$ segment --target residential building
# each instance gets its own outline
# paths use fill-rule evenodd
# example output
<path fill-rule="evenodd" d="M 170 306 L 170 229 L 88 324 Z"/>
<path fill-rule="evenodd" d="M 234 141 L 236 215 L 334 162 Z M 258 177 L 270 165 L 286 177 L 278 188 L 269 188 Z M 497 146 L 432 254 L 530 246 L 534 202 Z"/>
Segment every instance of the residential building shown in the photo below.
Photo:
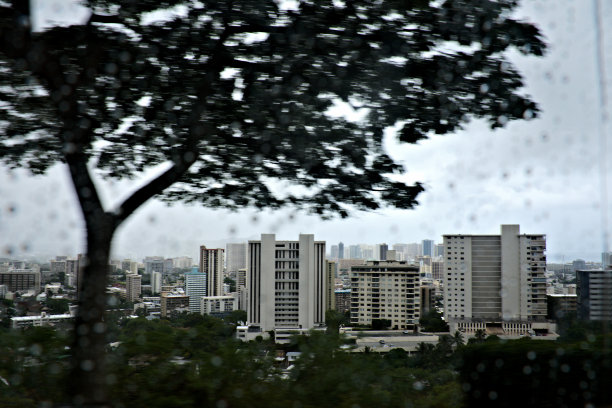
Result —
<path fill-rule="evenodd" d="M 238 300 L 237 296 L 231 295 L 224 296 L 204 296 L 200 298 L 200 310 L 201 314 L 211 315 L 217 317 L 222 317 L 226 316 L 233 311 L 238 310 Z"/>
<path fill-rule="evenodd" d="M 130 302 L 134 302 L 140 297 L 141 293 L 141 287 L 142 277 L 137 274 L 126 274 L 126 299 Z"/>
<path fill-rule="evenodd" d="M 391 328 L 402 330 L 417 330 L 420 311 L 419 268 L 404 261 L 369 261 L 364 265 L 351 267 L 351 324 L 371 325 L 373 320 L 380 320 L 387 319 L 391 321 Z"/>
<path fill-rule="evenodd" d="M 201 297 L 207 296 L 207 275 L 208 274 L 196 271 L 185 273 L 185 291 L 187 296 L 189 296 L 189 311 L 192 313 L 201 313 Z"/>
<path fill-rule="evenodd" d="M 351 303 L 351 289 L 339 289 L 335 291 L 335 310 L 343 314 L 350 311 Z"/>
<path fill-rule="evenodd" d="M 55 274 L 64 273 L 66 272 L 66 257 L 62 256 L 56 256 L 56 259 L 50 261 L 50 270 L 51 274 Z"/>
<path fill-rule="evenodd" d="M 338 245 L 338 259 L 344 259 L 344 246 L 343 242 L 340 242 Z"/>
<path fill-rule="evenodd" d="M 220 296 L 224 295 L 223 283 L 224 277 L 223 271 L 224 269 L 224 249 L 208 249 L 203 244 L 200 248 L 200 258 L 199 271 L 206 274 L 207 278 L 207 287 L 206 296 Z"/>
<path fill-rule="evenodd" d="M 39 268 L 23 269 L 9 269 L 8 270 L 0 273 L 0 285 L 6 285 L 9 292 L 21 292 L 32 291 L 38 294 L 41 288 L 41 274 Z"/>
<path fill-rule="evenodd" d="M 444 261 L 440 261 L 432 260 L 431 265 L 431 271 L 432 279 L 437 280 L 443 280 L 444 278 Z"/>
<path fill-rule="evenodd" d="M 257 329 L 263 333 L 274 329 L 278 343 L 287 341 L 291 333 L 303 332 L 318 326 L 323 326 L 325 320 L 326 300 L 325 241 L 315 241 L 313 234 L 300 234 L 298 241 L 277 241 L 274 234 L 262 234 L 260 241 L 249 241 L 247 271 L 248 299 L 247 310 L 249 333 L 254 333 Z"/>
<path fill-rule="evenodd" d="M 580 270 L 576 271 L 577 294 L 577 313 L 579 318 L 585 320 L 608 321 L 612 321 L 612 269 L 601 270 Z"/>
<path fill-rule="evenodd" d="M 445 254 L 444 261 L 445 276 L 444 285 L 444 316 L 452 332 L 459 329 L 468 332 L 484 328 L 490 334 L 516 335 L 529 332 L 544 334 L 553 328 L 546 324 L 547 305 L 546 300 L 546 236 L 541 234 L 520 234 L 519 225 L 501 225 L 501 235 L 464 235 L 460 234 L 444 235 Z"/>
<path fill-rule="evenodd" d="M 162 292 L 160 301 L 161 311 L 161 317 L 170 317 L 173 312 L 181 313 L 182 312 L 189 311 L 189 297 L 185 293 L 175 292 Z"/>

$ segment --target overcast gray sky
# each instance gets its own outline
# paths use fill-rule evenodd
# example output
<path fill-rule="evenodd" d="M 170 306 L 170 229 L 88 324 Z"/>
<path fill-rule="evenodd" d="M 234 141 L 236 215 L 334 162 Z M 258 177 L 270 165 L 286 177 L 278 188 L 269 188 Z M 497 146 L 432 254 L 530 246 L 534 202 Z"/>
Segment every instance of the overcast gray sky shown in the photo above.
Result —
<path fill-rule="evenodd" d="M 603 235 L 612 228 L 602 222 L 602 157 L 612 157 L 612 126 L 604 122 L 607 150 L 603 156 L 599 128 L 602 124 L 597 71 L 594 3 L 589 0 L 526 0 L 516 14 L 540 27 L 551 47 L 544 58 L 512 57 L 527 81 L 525 91 L 539 103 L 543 112 L 539 119 L 511 123 L 504 129 L 492 132 L 481 122 L 474 122 L 463 131 L 450 135 L 438 136 L 415 145 L 397 145 L 391 132 L 386 140 L 391 156 L 406 164 L 408 180 L 425 182 L 427 191 L 420 196 L 420 204 L 414 211 L 385 210 L 372 213 L 360 212 L 345 220 L 323 221 L 315 217 L 292 211 L 262 212 L 246 210 L 235 213 L 177 204 L 169 208 L 156 201 L 149 202 L 127 221 L 117 234 L 114 245 L 115 256 L 139 259 L 147 255 L 177 256 L 184 255 L 196 257 L 198 245 L 219 246 L 226 241 L 236 242 L 256 238 L 262 233 L 275 233 L 281 239 L 295 239 L 299 233 L 314 233 L 316 238 L 332 244 L 416 242 L 426 238 L 441 242 L 442 234 L 457 233 L 472 234 L 499 233 L 499 224 L 512 223 L 521 224 L 521 232 L 546 234 L 549 262 L 576 259 L 599 260 L 604 247 Z M 46 177 L 33 177 L 22 171 L 10 173 L 0 167 L 0 256 L 51 255 L 73 255 L 84 250 L 83 225 L 66 169 L 56 165 Z M 602 15 L 608 99 L 612 94 L 612 2 L 603 1 Z M 137 183 L 112 184 L 100 182 L 105 200 L 110 206 Z M 608 214 L 612 218 L 612 164 L 607 164 Z M 50 0 L 47 6 L 58 14 L 67 11 Z"/>

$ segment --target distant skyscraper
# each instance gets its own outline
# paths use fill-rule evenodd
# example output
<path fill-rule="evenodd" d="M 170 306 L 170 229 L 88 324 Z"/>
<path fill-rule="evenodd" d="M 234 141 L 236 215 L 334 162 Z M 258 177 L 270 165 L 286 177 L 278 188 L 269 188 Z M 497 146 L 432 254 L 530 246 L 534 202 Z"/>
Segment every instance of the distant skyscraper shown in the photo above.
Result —
<path fill-rule="evenodd" d="M 144 273 L 148 275 L 155 271 L 156 272 L 164 273 L 164 257 L 154 256 L 152 257 L 146 257 L 143 261 L 143 262 L 145 266 L 145 271 Z"/>
<path fill-rule="evenodd" d="M 207 296 L 224 296 L 223 283 L 224 249 L 208 249 L 204 246 L 200 246 L 200 260 L 199 271 L 207 274 Z"/>
<path fill-rule="evenodd" d="M 247 311 L 249 326 L 256 327 L 263 332 L 275 330 L 277 342 L 288 341 L 291 332 L 308 330 L 324 323 L 326 306 L 325 241 L 314 241 L 314 234 L 300 234 L 298 241 L 277 241 L 274 234 L 262 234 L 260 241 L 249 241 L 247 269 L 248 300 Z"/>
<path fill-rule="evenodd" d="M 338 245 L 332 245 L 331 247 L 330 254 L 330 258 L 333 259 L 339 259 L 339 249 Z"/>
<path fill-rule="evenodd" d="M 245 243 L 228 243 L 226 246 L 226 271 L 229 273 L 235 273 L 242 269 L 246 268 L 247 244 Z"/>
<path fill-rule="evenodd" d="M 378 259 L 382 261 L 386 260 L 387 258 L 388 245 L 385 243 L 381 244 L 380 243 L 379 250 Z"/>
<path fill-rule="evenodd" d="M 201 297 L 207 296 L 207 274 L 201 272 L 193 271 L 185 274 L 185 293 L 189 298 L 189 311 L 192 313 L 201 313 Z"/>
<path fill-rule="evenodd" d="M 129 302 L 134 302 L 140 297 L 141 293 L 141 281 L 142 277 L 137 274 L 126 274 L 126 297 Z"/>
<path fill-rule="evenodd" d="M 338 259 L 343 259 L 344 257 L 344 245 L 341 241 L 338 245 Z"/>
<path fill-rule="evenodd" d="M 361 247 L 358 245 L 350 245 L 349 248 L 349 258 L 352 259 L 360 259 L 362 258 L 362 254 Z"/>
<path fill-rule="evenodd" d="M 438 244 L 437 243 L 434 247 L 434 257 L 443 257 L 444 255 L 444 244 L 442 243 Z"/>
<path fill-rule="evenodd" d="M 425 256 L 433 257 L 434 255 L 434 241 L 432 240 L 423 240 L 422 243 L 422 255 Z"/>
<path fill-rule="evenodd" d="M 470 332 L 480 329 L 502 330 L 504 334 L 516 334 L 525 333 L 532 329 L 547 329 L 545 318 L 547 313 L 546 292 L 546 255 L 546 236 L 537 234 L 519 234 L 519 225 L 501 225 L 501 235 L 444 235 L 445 254 L 444 263 L 445 280 L 444 285 L 445 318 L 451 327 L 451 332 L 460 329 Z"/>

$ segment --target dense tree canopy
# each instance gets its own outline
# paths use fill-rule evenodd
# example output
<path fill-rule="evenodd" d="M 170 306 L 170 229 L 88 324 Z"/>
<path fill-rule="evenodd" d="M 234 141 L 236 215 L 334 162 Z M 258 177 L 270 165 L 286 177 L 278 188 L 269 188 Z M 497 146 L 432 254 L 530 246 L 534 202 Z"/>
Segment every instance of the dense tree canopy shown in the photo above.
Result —
<path fill-rule="evenodd" d="M 538 108 L 519 92 L 523 82 L 502 52 L 509 47 L 540 56 L 544 48 L 536 28 L 509 18 L 516 1 L 443 1 L 401 1 L 301 2 L 286 10 L 273 1 L 150 1 L 128 2 L 100 0 L 87 2 L 93 13 L 86 24 L 48 30 L 32 37 L 27 51 L 6 47 L 7 42 L 17 43 L 10 31 L 11 10 L 3 8 L 5 51 L 0 72 L 2 84 L 2 160 L 11 167 L 24 166 L 40 173 L 75 148 L 106 177 L 134 177 L 147 168 L 166 162 L 190 169 L 173 176 L 177 183 L 163 193 L 166 198 L 202 202 L 208 206 L 234 207 L 248 205 L 274 207 L 288 203 L 307 206 L 321 213 L 347 212 L 344 203 L 370 210 L 386 203 L 402 208 L 411 207 L 421 187 L 396 182 L 388 175 L 403 171 L 382 149 L 383 129 L 400 123 L 399 140 L 413 143 L 433 132 L 442 134 L 456 130 L 471 117 L 485 117 L 494 128 L 514 119 L 534 116 Z M 359 124 L 325 114 L 338 99 L 369 112 Z M 304 187 L 274 191 L 274 181 L 287 180 Z M 172 9 L 155 20 L 153 10 Z"/>

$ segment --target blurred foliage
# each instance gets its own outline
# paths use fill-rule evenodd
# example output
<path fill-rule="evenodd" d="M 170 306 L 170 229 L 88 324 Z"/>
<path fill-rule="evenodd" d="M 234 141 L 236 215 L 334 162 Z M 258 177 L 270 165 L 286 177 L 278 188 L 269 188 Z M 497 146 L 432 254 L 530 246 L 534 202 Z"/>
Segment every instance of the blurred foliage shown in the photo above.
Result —
<path fill-rule="evenodd" d="M 20 16 L 11 8 L 0 5 L 0 35 L 4 45 L 0 54 L 0 128 L 0 161 L 11 167 L 25 167 L 39 174 L 58 161 L 87 161 L 105 178 L 132 178 L 163 162 L 176 165 L 133 202 L 128 199 L 116 216 L 121 222 L 145 200 L 158 193 L 167 199 L 199 202 L 209 207 L 238 208 L 246 206 L 271 207 L 290 205 L 309 209 L 319 214 L 347 216 L 351 208 L 370 210 L 389 205 L 401 208 L 414 207 L 421 184 L 408 185 L 390 175 L 406 171 L 388 155 L 382 144 L 385 127 L 398 125 L 398 140 L 412 144 L 431 135 L 453 133 L 473 118 L 483 118 L 495 129 L 510 121 L 535 117 L 539 109 L 522 91 L 523 81 L 504 51 L 515 50 L 528 55 L 542 55 L 546 47 L 536 26 L 513 19 L 514 0 L 482 0 L 476 5 L 466 0 L 426 1 L 300 1 L 286 7 L 276 1 L 151 1 L 90 0 L 82 2 L 93 12 L 86 24 L 58 27 L 31 36 L 22 29 Z M 365 115 L 359 124 L 326 113 L 340 101 Z M 276 193 L 269 180 L 282 180 L 305 187 Z"/>
<path fill-rule="evenodd" d="M 49 314 L 63 314 L 69 312 L 70 300 L 66 299 L 54 299 L 49 297 L 45 302 L 46 307 L 49 308 Z"/>
<path fill-rule="evenodd" d="M 447 324 L 443 319 L 442 313 L 435 309 L 431 309 L 428 313 L 420 317 L 419 321 L 419 325 L 422 331 L 429 332 L 448 332 L 449 328 Z"/>
<path fill-rule="evenodd" d="M 280 346 L 268 341 L 239 342 L 233 337 L 233 323 L 207 316 L 183 314 L 172 320 L 121 319 L 117 321 L 119 343 L 114 343 L 107 353 L 109 369 L 107 377 L 112 407 L 183 407 L 206 406 L 281 408 L 294 406 L 309 407 L 472 407 L 480 406 L 495 407 L 537 406 L 547 407 L 600 406 L 612 403 L 608 385 L 612 382 L 611 354 L 607 345 L 612 338 L 601 336 L 574 343 L 524 339 L 510 341 L 488 338 L 479 343 L 464 345 L 461 334 L 440 336 L 438 344 L 421 343 L 412 356 L 402 349 L 392 349 L 385 353 L 353 353 L 340 334 L 315 331 L 307 336 L 294 336 L 290 345 Z M 39 407 L 64 401 L 69 333 L 46 327 L 35 327 L 23 330 L 0 330 L 0 407 Z M 275 358 L 288 349 L 302 353 L 292 365 Z"/>

